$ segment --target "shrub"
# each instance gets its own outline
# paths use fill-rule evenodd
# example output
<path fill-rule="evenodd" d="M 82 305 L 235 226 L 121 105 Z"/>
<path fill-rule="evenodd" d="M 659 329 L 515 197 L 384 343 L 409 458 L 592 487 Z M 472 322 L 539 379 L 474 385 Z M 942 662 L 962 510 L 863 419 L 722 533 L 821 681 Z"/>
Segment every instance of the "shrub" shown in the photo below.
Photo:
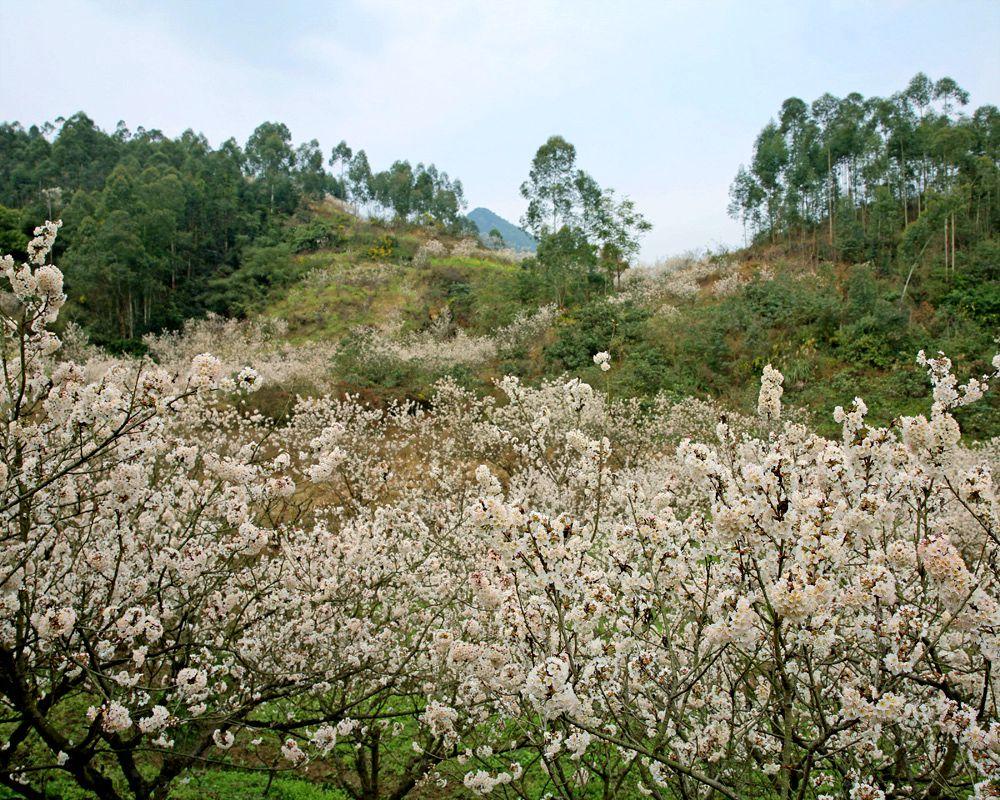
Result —
<path fill-rule="evenodd" d="M 374 243 L 368 249 L 367 254 L 370 259 L 375 260 L 391 260 L 396 254 L 398 246 L 398 241 L 396 237 L 390 234 L 384 234 L 376 239 Z"/>

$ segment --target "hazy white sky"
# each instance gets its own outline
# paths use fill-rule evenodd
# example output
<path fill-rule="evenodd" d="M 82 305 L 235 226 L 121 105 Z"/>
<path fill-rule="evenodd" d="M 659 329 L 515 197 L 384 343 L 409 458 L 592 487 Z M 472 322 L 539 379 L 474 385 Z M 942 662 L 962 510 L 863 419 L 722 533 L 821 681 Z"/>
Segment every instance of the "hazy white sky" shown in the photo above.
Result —
<path fill-rule="evenodd" d="M 397 158 L 434 163 L 463 180 L 471 208 L 481 204 L 516 222 L 524 208 L 517 191 L 536 147 L 555 132 L 576 144 L 579 163 L 600 181 L 634 198 L 655 225 L 642 252 L 646 259 L 695 247 L 740 242 L 741 228 L 726 216 L 728 186 L 740 163 L 749 159 L 754 136 L 790 95 L 810 101 L 825 91 L 884 95 L 902 88 L 916 71 L 953 77 L 972 94 L 972 104 L 1000 103 L 1000 1 L 968 2 L 730 2 L 466 0 L 272 0 L 125 2 L 106 0 L 0 0 L 0 119 L 36 123 L 83 110 L 108 130 L 121 120 L 174 135 L 189 127 L 205 133 L 214 145 L 231 136 L 243 142 L 261 120 L 283 120 L 297 142 L 317 137 L 327 152 L 341 138 L 366 149 L 376 169 Z"/>

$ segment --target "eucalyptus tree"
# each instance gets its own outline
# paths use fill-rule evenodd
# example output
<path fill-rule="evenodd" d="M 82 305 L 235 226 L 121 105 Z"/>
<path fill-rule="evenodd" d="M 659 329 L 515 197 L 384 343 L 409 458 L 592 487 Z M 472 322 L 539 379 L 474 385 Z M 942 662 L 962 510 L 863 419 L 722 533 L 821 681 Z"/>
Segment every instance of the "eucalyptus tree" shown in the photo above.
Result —
<path fill-rule="evenodd" d="M 772 121 L 763 130 L 756 140 L 752 170 L 764 192 L 768 224 L 772 239 L 782 224 L 782 193 L 781 177 L 788 161 L 788 151 L 779 128 Z"/>
<path fill-rule="evenodd" d="M 367 206 L 374 200 L 373 173 L 365 150 L 361 149 L 356 152 L 350 162 L 347 174 L 350 198 L 356 204 L 363 207 Z"/>
<path fill-rule="evenodd" d="M 613 189 L 601 189 L 591 177 L 581 172 L 578 182 L 581 192 L 582 205 L 581 212 L 581 227 L 595 247 L 601 264 L 611 280 L 620 282 L 621 276 L 639 252 L 641 237 L 652 228 L 651 224 L 638 210 L 633 200 L 627 197 L 617 198 Z"/>
<path fill-rule="evenodd" d="M 291 134 L 287 126 L 282 123 L 266 122 L 258 126 L 248 139 L 245 150 L 248 164 L 252 175 L 261 181 L 266 188 L 268 196 L 268 215 L 273 215 L 276 195 L 281 189 L 290 185 L 290 175 L 295 162 L 295 153 L 291 145 Z"/>
<path fill-rule="evenodd" d="M 574 210 L 579 192 L 577 182 L 579 177 L 576 167 L 576 148 L 561 136 L 551 136 L 537 151 L 532 161 L 528 179 L 520 187 L 521 196 L 528 201 L 528 207 L 521 224 L 539 238 L 548 233 L 554 233 L 563 226 L 574 222 Z"/>
<path fill-rule="evenodd" d="M 818 210 L 822 205 L 820 128 L 809 114 L 809 106 L 801 99 L 794 97 L 784 101 L 779 118 L 779 129 L 784 138 L 788 158 L 785 166 L 784 187 L 784 199 L 786 226 L 800 228 L 816 218 Z M 746 177 L 737 180 L 741 185 L 740 191 L 746 191 Z"/>
<path fill-rule="evenodd" d="M 332 149 L 329 164 L 331 167 L 340 166 L 340 179 L 342 183 L 344 182 L 345 174 L 350 165 L 353 154 L 352 148 L 347 144 L 346 140 L 342 140 Z"/>
<path fill-rule="evenodd" d="M 919 72 L 903 90 L 885 98 L 851 93 L 841 98 L 826 93 L 809 104 L 794 96 L 785 101 L 776 120 L 768 122 L 757 137 L 750 165 L 740 167 L 731 186 L 729 211 L 753 235 L 809 247 L 814 254 L 863 260 L 877 256 L 883 266 L 894 257 L 905 260 L 911 254 L 898 249 L 913 239 L 902 234 L 916 221 L 929 215 L 919 230 L 936 230 L 943 240 L 940 251 L 950 272 L 956 264 L 956 252 L 984 236 L 994 236 L 998 227 L 996 193 L 1000 160 L 997 110 L 990 105 L 966 114 L 969 94 L 948 76 L 935 81 Z M 820 232 L 827 241 L 820 247 Z"/>
<path fill-rule="evenodd" d="M 314 139 L 306 143 L 299 145 L 295 152 L 294 168 L 293 175 L 302 193 L 308 197 L 319 199 L 323 197 L 327 192 L 336 190 L 330 175 L 325 171 L 323 154 L 318 141 Z"/>
<path fill-rule="evenodd" d="M 626 197 L 617 198 L 613 189 L 603 187 L 587 172 L 576 167 L 576 148 L 561 136 L 551 136 L 538 150 L 533 158 L 528 178 L 521 186 L 521 194 L 529 203 L 521 223 L 539 239 L 537 262 L 554 288 L 555 301 L 560 304 L 568 295 L 568 283 L 571 279 L 590 284 L 598 262 L 608 276 L 607 285 L 620 278 L 638 252 L 641 236 L 651 229 L 651 224 L 636 208 L 634 201 Z"/>

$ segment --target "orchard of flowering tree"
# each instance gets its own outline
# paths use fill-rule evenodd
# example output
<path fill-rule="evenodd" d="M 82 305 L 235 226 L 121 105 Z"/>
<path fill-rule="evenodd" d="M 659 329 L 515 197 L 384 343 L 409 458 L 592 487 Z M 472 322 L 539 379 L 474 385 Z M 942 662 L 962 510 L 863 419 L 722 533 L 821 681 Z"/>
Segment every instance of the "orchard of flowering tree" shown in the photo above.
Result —
<path fill-rule="evenodd" d="M 986 0 L 933 4 L 744 3 L 404 2 L 186 3 L 0 0 L 0 157 L 0 800 L 987 800 L 1000 798 L 1000 119 L 996 70 L 1000 4 Z M 649 248 L 688 247 L 715 245 L 649 261 Z M 914 58 L 959 77 L 920 72 Z"/>
<path fill-rule="evenodd" d="M 24 264 L 4 259 L 0 459 L 0 739 L 0 784 L 20 797 L 165 798 L 201 770 L 237 770 L 273 781 L 298 773 L 351 798 L 455 797 L 866 800 L 996 796 L 1000 772 L 1000 498 L 993 476 L 999 443 L 966 444 L 955 413 L 984 399 L 1000 372 L 1000 355 L 987 373 L 969 376 L 941 353 L 914 353 L 928 386 L 923 412 L 870 425 L 864 399 L 830 410 L 841 434 L 820 437 L 783 403 L 783 373 L 764 365 L 757 406 L 742 414 L 707 401 L 625 398 L 605 391 L 615 353 L 596 353 L 596 381 L 498 379 L 495 395 L 479 396 L 450 379 L 436 383 L 432 400 L 375 406 L 349 395 L 301 397 L 281 424 L 251 403 L 266 381 L 259 372 L 203 353 L 159 365 L 148 357 L 84 359 L 62 347 L 56 332 L 64 279 L 50 257 L 59 222 L 37 227 Z"/>

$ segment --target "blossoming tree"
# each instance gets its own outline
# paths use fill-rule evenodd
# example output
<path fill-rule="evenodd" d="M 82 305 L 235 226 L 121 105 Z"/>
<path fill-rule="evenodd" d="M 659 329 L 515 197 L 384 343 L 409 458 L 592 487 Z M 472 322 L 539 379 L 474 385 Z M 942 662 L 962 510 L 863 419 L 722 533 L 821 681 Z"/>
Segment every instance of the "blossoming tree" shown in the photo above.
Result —
<path fill-rule="evenodd" d="M 63 302 L 62 274 L 47 261 L 58 224 L 37 230 L 26 265 L 4 259 L 0 461 L 0 738 L 0 783 L 28 798 L 42 798 L 54 773 L 101 798 L 163 798 L 176 776 L 213 761 L 255 770 L 314 770 L 357 799 L 401 798 L 435 780 L 443 791 L 523 797 L 792 798 L 863 800 L 989 796 L 1000 776 L 997 665 L 1000 652 L 1000 509 L 993 477 L 998 442 L 963 446 L 954 409 L 981 399 L 1000 369 L 960 385 L 947 358 L 919 356 L 934 389 L 930 413 L 870 427 L 862 399 L 834 412 L 843 432 L 835 441 L 818 436 L 781 405 L 783 376 L 768 365 L 752 419 L 702 402 L 612 400 L 575 379 L 529 387 L 512 377 L 498 381 L 499 398 L 475 396 L 448 381 L 438 385 L 432 412 L 406 405 L 374 410 L 352 399 L 304 398 L 279 428 L 242 401 L 261 381 L 252 368 L 229 371 L 204 352 L 170 371 L 147 360 L 109 360 L 96 366 L 61 359 L 52 325 Z M 604 351 L 594 361 L 606 373 L 615 367 Z"/>
<path fill-rule="evenodd" d="M 59 340 L 48 328 L 64 301 L 61 272 L 45 262 L 59 226 L 51 222 L 37 231 L 28 264 L 2 263 L 12 291 L 3 306 L 0 472 L 3 547 L 0 553 L 0 693 L 6 710 L 0 781 L 28 797 L 41 797 L 46 774 L 59 769 L 99 797 L 163 797 L 172 779 L 195 764 L 226 757 L 237 742 L 242 762 L 260 768 L 290 768 L 333 745 L 338 724 L 342 734 L 361 727 L 348 715 L 366 702 L 379 717 L 378 697 L 398 689 L 407 659 L 420 651 L 419 640 L 398 628 L 405 605 L 392 603 L 392 593 L 404 588 L 397 569 L 416 569 L 423 554 L 393 552 L 394 562 L 371 560 L 374 525 L 356 532 L 366 545 L 342 532 L 335 538 L 296 492 L 291 456 L 275 442 L 269 425 L 219 398 L 254 390 L 259 380 L 252 369 L 225 377 L 215 357 L 198 354 L 184 374 L 170 374 L 148 362 L 118 362 L 90 381 L 80 365 L 55 361 Z M 269 752 L 262 731 L 278 737 Z"/>

